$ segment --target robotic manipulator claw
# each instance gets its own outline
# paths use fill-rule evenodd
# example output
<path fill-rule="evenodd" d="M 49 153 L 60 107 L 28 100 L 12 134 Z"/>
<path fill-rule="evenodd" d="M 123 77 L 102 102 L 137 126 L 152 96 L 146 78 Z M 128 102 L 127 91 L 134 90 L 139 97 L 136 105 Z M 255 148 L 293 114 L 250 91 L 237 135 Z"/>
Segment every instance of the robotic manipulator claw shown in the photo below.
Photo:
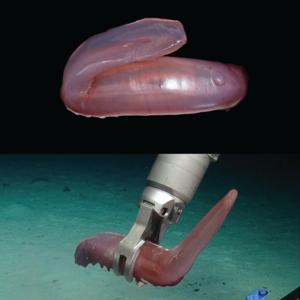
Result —
<path fill-rule="evenodd" d="M 221 226 L 233 206 L 238 194 L 236 190 L 230 190 L 200 221 L 186 238 L 178 245 L 171 249 L 166 249 L 159 245 L 161 239 L 169 224 L 177 223 L 186 205 L 191 201 L 211 161 L 217 161 L 219 154 L 159 154 L 154 164 L 147 179 L 147 185 L 143 192 L 139 202 L 139 211 L 135 222 L 126 236 L 110 232 L 101 233 L 86 239 L 79 244 L 75 253 L 75 263 L 84 266 L 99 263 L 101 267 L 106 266 L 108 270 L 112 267 L 116 275 L 123 275 L 129 281 L 135 279 L 139 286 L 148 283 L 162 286 L 175 285 L 181 281 L 184 276 L 191 268 L 195 260 Z"/>

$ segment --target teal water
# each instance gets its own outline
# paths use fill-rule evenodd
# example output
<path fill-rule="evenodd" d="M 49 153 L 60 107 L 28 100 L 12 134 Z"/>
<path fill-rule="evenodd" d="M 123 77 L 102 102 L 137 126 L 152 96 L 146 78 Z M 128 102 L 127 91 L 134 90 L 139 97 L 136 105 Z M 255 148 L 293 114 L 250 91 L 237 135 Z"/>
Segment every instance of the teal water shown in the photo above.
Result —
<path fill-rule="evenodd" d="M 197 260 L 192 269 L 180 284 L 174 287 L 154 287 L 149 285 L 139 288 L 133 283 L 127 283 L 123 277 L 116 277 L 113 272 L 105 271 L 98 266 L 80 267 L 74 263 L 74 251 L 79 241 L 98 232 L 111 231 L 127 233 L 135 219 L 138 209 L 136 204 L 145 185 L 145 180 L 156 155 L 0 155 L 0 299 L 28 299 L 32 300 L 65 299 L 113 300 L 122 299 L 210 299 L 243 300 L 246 294 L 256 288 L 265 287 L 272 292 L 266 299 L 279 299 L 300 285 L 300 181 L 298 168 L 289 168 L 290 162 L 283 159 L 272 156 L 238 156 L 224 155 L 216 165 L 211 166 L 193 201 L 185 210 L 179 224 L 172 225 L 166 233 L 162 243 L 166 247 L 173 247 L 188 233 L 202 216 L 232 187 L 238 188 L 240 195 L 233 210 L 221 229 Z"/>

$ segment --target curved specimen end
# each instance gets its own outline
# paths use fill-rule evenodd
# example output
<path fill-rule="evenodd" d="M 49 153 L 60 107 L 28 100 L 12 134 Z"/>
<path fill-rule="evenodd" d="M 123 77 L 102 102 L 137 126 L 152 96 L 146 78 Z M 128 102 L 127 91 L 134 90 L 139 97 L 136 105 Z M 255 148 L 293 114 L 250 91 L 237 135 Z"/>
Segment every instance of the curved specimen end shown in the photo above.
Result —
<path fill-rule="evenodd" d="M 106 266 L 109 270 L 112 266 L 113 262 L 113 255 L 116 248 L 119 243 L 125 236 L 115 233 L 108 232 L 106 233 L 101 233 L 94 236 L 88 238 L 81 242 L 77 247 L 75 253 L 75 262 L 79 265 L 86 267 L 90 263 L 94 265 L 97 263 L 99 263 L 101 267 Z"/>
<path fill-rule="evenodd" d="M 183 26 L 179 21 L 164 19 L 147 18 L 124 25 L 113 28 L 105 32 L 92 36 L 81 44 L 74 52 L 69 59 L 64 70 L 63 79 L 63 83 L 61 89 L 61 97 L 67 108 L 74 113 L 86 116 L 105 116 L 107 110 L 109 110 L 111 105 L 122 106 L 127 105 L 121 98 L 116 105 L 106 89 L 104 84 L 104 90 L 100 92 L 100 99 L 94 95 L 96 87 L 102 87 L 102 84 L 98 85 L 97 81 L 115 70 L 119 74 L 118 67 L 127 65 L 130 72 L 132 63 L 160 57 L 169 54 L 183 46 L 187 40 Z M 114 91 L 118 89 L 118 85 L 122 84 L 122 80 L 113 78 Z M 121 89 L 120 94 L 123 95 L 128 93 L 128 86 L 126 91 Z M 123 77 L 129 77 L 126 73 Z"/>
<path fill-rule="evenodd" d="M 221 226 L 235 203 L 238 193 L 236 190 L 231 190 L 217 203 L 195 227 L 189 235 L 177 246 L 172 249 L 166 249 L 159 245 L 146 241 L 141 248 L 134 266 L 134 276 L 135 280 L 162 286 L 175 285 L 179 283 L 192 266 L 197 257 L 203 250 Z M 90 263 L 94 264 L 98 263 L 102 266 L 105 265 L 108 269 L 112 267 L 114 253 L 120 241 L 125 236 L 114 233 L 102 233 L 84 240 L 76 249 L 75 258 L 76 263 L 80 265 L 85 266 Z"/>

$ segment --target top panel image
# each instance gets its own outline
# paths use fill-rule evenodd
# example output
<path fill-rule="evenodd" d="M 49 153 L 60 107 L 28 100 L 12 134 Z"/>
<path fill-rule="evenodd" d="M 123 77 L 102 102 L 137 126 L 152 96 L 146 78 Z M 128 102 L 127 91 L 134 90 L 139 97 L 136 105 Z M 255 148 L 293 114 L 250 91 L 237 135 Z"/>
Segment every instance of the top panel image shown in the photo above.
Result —
<path fill-rule="evenodd" d="M 280 88 L 285 86 L 281 80 L 288 77 L 279 71 L 280 61 L 271 42 L 275 34 L 278 39 L 279 34 L 262 7 L 258 9 L 245 5 L 221 8 L 209 3 L 201 3 L 201 9 L 196 5 L 135 5 L 131 3 L 118 4 L 108 3 L 105 7 L 99 4 L 92 7 L 87 5 L 67 7 L 53 5 L 41 10 L 30 10 L 28 6 L 16 20 L 17 32 L 11 32 L 5 39 L 11 59 L 3 59 L 9 66 L 5 76 L 9 83 L 4 90 L 10 93 L 2 102 L 0 152 L 114 153 L 209 152 L 225 153 L 294 152 L 300 149 L 294 139 L 297 119 L 291 116 L 297 112 L 291 108 L 291 98 L 281 94 Z M 289 107 L 288 117 L 284 117 L 284 112 Z M 273 76 L 280 80 L 281 84 L 277 84 Z"/>

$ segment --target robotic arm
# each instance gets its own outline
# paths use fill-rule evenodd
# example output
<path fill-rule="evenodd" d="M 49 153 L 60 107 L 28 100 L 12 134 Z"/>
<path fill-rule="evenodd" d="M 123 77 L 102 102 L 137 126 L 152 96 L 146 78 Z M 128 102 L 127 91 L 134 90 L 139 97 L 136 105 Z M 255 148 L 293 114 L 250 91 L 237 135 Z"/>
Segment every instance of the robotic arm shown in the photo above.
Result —
<path fill-rule="evenodd" d="M 177 223 L 185 207 L 192 199 L 210 163 L 218 159 L 219 154 L 159 154 L 148 176 L 146 185 L 139 202 L 139 211 L 135 222 L 127 235 L 109 232 L 101 233 L 86 239 L 79 244 L 75 253 L 75 263 L 84 266 L 99 263 L 101 267 L 106 266 L 108 270 L 113 269 L 116 275 L 123 275 L 129 282 L 135 279 L 139 286 L 147 283 L 163 286 L 178 284 L 191 268 L 195 260 L 212 238 L 223 223 L 233 206 L 238 194 L 234 189 L 228 192 L 200 221 L 186 238 L 178 245 L 171 249 L 165 249 L 159 243 L 168 226 L 172 224 Z"/>
<path fill-rule="evenodd" d="M 138 254 L 140 248 L 146 240 L 158 244 L 169 224 L 177 223 L 185 207 L 192 199 L 211 161 L 217 161 L 219 154 L 159 154 L 147 178 L 147 185 L 143 193 L 139 202 L 140 209 L 137 218 L 130 231 L 125 238 L 121 240 L 119 245 L 114 255 L 113 265 L 113 269 L 116 275 L 120 275 L 123 273 L 128 281 L 132 281 L 134 261 Z"/>

